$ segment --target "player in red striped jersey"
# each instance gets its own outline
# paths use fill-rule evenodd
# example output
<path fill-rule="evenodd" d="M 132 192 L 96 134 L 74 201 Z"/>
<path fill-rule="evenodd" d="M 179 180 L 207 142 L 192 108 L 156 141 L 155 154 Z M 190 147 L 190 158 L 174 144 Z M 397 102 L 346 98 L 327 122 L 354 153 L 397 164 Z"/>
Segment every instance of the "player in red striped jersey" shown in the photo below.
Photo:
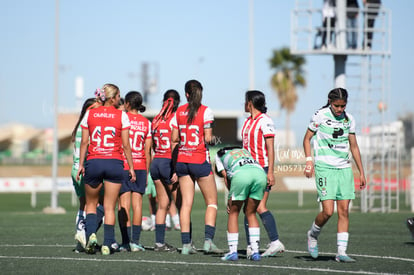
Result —
<path fill-rule="evenodd" d="M 196 80 L 189 80 L 185 85 L 185 93 L 188 103 L 178 107 L 172 122 L 173 127 L 171 140 L 173 149 L 179 143 L 176 171 L 179 181 L 182 198 L 180 213 L 181 235 L 183 245 L 182 254 L 192 254 L 197 252 L 192 245 L 191 234 L 191 222 L 190 218 L 194 197 L 195 185 L 196 180 L 204 197 L 207 208 L 205 215 L 205 240 L 203 248 L 205 253 L 223 253 L 223 251 L 217 248 L 212 241 L 214 237 L 217 212 L 217 189 L 212 171 L 206 144 L 213 140 L 212 125 L 214 118 L 213 114 L 210 108 L 201 104 L 203 86 Z"/>
<path fill-rule="evenodd" d="M 274 173 L 274 148 L 275 128 L 272 119 L 266 114 L 267 110 L 265 96 L 261 91 L 254 90 L 246 91 L 245 98 L 245 111 L 251 115 L 246 119 L 242 128 L 242 134 L 243 148 L 248 150 L 252 156 L 263 168 L 267 174 L 267 187 L 264 196 L 257 209 L 260 217 L 271 241 L 267 250 L 261 255 L 264 257 L 273 256 L 285 250 L 284 245 L 280 242 L 275 219 L 272 213 L 268 210 L 266 205 L 271 187 L 275 184 Z M 249 243 L 248 223 L 245 217 L 245 227 L 247 242 Z M 247 253 L 250 254 L 250 248 L 248 245 Z"/>
<path fill-rule="evenodd" d="M 80 149 L 79 169 L 77 175 L 77 181 L 82 173 L 84 177 L 86 197 L 86 236 L 88 241 L 85 250 L 89 253 L 95 253 L 95 249 L 97 245 L 96 231 L 97 225 L 97 219 L 96 210 L 99 198 L 100 189 L 104 186 L 104 209 L 105 213 L 104 230 L 104 241 L 101 249 L 102 255 L 109 255 L 117 246 L 115 239 L 114 224 L 115 226 L 115 208 L 122 181 L 124 177 L 123 164 L 123 154 L 125 153 L 128 163 L 131 167 L 129 171 L 131 177 L 131 181 L 135 181 L 136 177 L 132 164 L 132 159 L 131 150 L 129 142 L 129 133 L 130 123 L 126 114 L 117 108 L 120 100 L 120 92 L 118 86 L 111 84 L 105 84 L 102 90 L 100 97 L 104 104 L 97 108 L 88 110 L 81 122 L 82 134 Z M 87 158 L 85 163 L 85 158 L 87 149 L 88 151 Z"/>
<path fill-rule="evenodd" d="M 129 180 L 128 174 L 129 166 L 125 157 L 124 162 L 125 177 L 120 191 L 119 202 L 119 221 L 122 237 L 122 247 L 128 250 L 128 244 L 131 251 L 135 252 L 140 251 L 146 251 L 139 241 L 141 233 L 142 213 L 142 199 L 147 183 L 147 176 L 151 160 L 151 150 L 152 144 L 151 125 L 150 121 L 138 112 L 144 112 L 146 108 L 142 104 L 143 99 L 141 93 L 134 91 L 129 91 L 125 97 L 125 106 L 131 127 L 129 131 L 129 137 L 132 153 L 133 166 L 136 176 L 135 182 Z M 132 222 L 130 214 L 131 203 L 132 205 Z"/>
<path fill-rule="evenodd" d="M 167 213 L 173 196 L 173 188 L 178 179 L 174 169 L 172 160 L 171 133 L 173 128 L 171 122 L 180 102 L 180 94 L 175 90 L 170 89 L 165 92 L 163 98 L 163 106 L 159 113 L 153 120 L 152 126 L 154 157 L 151 166 L 151 176 L 154 182 L 156 190 L 156 196 L 158 204 L 158 208 L 156 212 L 155 229 L 155 244 L 154 251 L 161 252 L 173 252 L 177 249 L 165 242 L 166 220 Z M 175 218 L 178 220 L 178 214 Z"/>

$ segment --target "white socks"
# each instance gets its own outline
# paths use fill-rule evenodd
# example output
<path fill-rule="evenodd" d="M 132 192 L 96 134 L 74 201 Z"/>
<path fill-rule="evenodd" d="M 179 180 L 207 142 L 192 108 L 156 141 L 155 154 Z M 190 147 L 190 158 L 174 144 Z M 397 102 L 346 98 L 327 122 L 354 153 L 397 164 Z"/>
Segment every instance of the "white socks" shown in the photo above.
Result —
<path fill-rule="evenodd" d="M 348 243 L 349 233 L 347 232 L 340 232 L 342 233 L 337 233 L 337 241 L 338 251 L 338 255 L 346 255 L 346 252 Z"/>
<path fill-rule="evenodd" d="M 249 237 L 250 245 L 252 249 L 253 253 L 258 253 L 259 251 L 260 233 L 260 227 L 250 227 L 248 228 L 249 232 Z"/>
<path fill-rule="evenodd" d="M 171 227 L 171 219 L 170 214 L 167 214 L 166 216 L 166 220 L 165 221 L 166 227 Z"/>
<path fill-rule="evenodd" d="M 321 227 L 317 226 L 314 221 L 313 223 L 310 230 L 310 232 L 311 230 L 310 235 L 316 239 L 317 239 L 321 231 Z"/>
<path fill-rule="evenodd" d="M 232 253 L 237 252 L 238 244 L 238 239 L 239 233 L 231 233 L 227 232 L 228 245 L 229 247 L 230 253 Z"/>
<path fill-rule="evenodd" d="M 175 226 L 180 225 L 179 216 L 179 214 L 175 214 L 177 215 L 172 216 L 172 220 Z"/>

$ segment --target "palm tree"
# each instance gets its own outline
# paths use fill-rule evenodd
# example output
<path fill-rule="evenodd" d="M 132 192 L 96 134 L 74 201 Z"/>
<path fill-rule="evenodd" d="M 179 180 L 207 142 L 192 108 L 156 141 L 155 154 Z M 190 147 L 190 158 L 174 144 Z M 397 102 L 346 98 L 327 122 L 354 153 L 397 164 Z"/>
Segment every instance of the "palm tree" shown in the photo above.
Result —
<path fill-rule="evenodd" d="M 295 110 L 295 106 L 298 99 L 297 92 L 297 86 L 306 87 L 306 82 L 304 75 L 303 66 L 306 62 L 305 58 L 300 55 L 292 55 L 289 48 L 284 47 L 279 50 L 274 50 L 272 58 L 269 60 L 271 68 L 276 71 L 271 78 L 271 87 L 277 94 L 280 104 L 280 108 L 286 110 L 286 146 L 289 147 L 290 115 Z"/>

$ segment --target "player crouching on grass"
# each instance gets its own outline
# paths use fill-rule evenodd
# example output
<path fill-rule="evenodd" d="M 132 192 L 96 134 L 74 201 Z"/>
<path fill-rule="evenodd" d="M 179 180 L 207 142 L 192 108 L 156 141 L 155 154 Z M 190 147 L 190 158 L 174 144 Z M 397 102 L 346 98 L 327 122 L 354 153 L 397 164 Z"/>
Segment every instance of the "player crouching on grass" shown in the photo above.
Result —
<path fill-rule="evenodd" d="M 234 261 L 238 260 L 238 255 L 237 251 L 239 234 L 238 231 L 238 217 L 241 209 L 244 203 L 244 209 L 245 215 L 248 221 L 249 238 L 251 247 L 253 251 L 252 255 L 248 255 L 248 258 L 254 261 L 259 261 L 261 258 L 259 251 L 260 231 L 259 223 L 256 216 L 257 208 L 263 197 L 265 189 L 267 185 L 267 175 L 257 161 L 255 161 L 247 150 L 239 147 L 224 147 L 217 152 L 216 159 L 216 170 L 218 175 L 224 177 L 224 181 L 226 186 L 229 191 L 228 200 L 228 225 L 227 234 L 228 244 L 230 252 L 224 255 L 221 259 L 225 261 Z"/>

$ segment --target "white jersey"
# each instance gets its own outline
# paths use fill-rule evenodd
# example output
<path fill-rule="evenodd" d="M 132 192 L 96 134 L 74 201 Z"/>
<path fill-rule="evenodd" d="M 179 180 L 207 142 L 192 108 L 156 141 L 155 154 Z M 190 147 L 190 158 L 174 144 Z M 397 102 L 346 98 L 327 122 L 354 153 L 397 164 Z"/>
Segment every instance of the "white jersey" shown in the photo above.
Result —
<path fill-rule="evenodd" d="M 355 122 L 353 116 L 347 112 L 345 117 L 340 117 L 342 118 L 335 117 L 330 108 L 330 107 L 319 109 L 313 116 L 308 127 L 308 128 L 315 133 L 313 140 L 313 146 L 315 158 L 315 165 L 320 167 L 335 168 L 344 168 L 351 167 L 350 158 L 349 134 L 355 134 Z"/>

